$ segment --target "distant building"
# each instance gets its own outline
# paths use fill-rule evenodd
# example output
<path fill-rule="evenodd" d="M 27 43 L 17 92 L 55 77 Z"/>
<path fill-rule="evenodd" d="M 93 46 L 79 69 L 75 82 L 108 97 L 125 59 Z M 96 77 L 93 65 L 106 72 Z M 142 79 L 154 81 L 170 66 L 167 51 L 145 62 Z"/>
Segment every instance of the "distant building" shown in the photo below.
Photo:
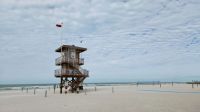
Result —
<path fill-rule="evenodd" d="M 87 69 L 82 69 L 80 66 L 84 64 L 84 59 L 82 58 L 80 58 L 80 54 L 88 49 L 72 45 L 63 45 L 61 46 L 54 51 L 61 53 L 61 56 L 56 59 L 55 62 L 56 65 L 62 67 L 59 69 L 55 70 L 55 76 L 56 78 L 60 78 L 60 92 L 62 95 L 62 91 L 63 87 L 65 88 L 65 92 L 71 91 L 72 92 L 76 91 L 79 92 L 79 90 L 83 90 L 83 82 L 86 77 L 89 77 L 89 71 L 85 70 Z"/>

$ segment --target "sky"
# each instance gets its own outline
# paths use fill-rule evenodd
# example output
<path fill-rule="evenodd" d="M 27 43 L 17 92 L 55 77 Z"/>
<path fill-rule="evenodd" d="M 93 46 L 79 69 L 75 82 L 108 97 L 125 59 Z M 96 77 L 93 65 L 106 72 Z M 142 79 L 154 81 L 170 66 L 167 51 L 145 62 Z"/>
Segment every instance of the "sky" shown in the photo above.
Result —
<path fill-rule="evenodd" d="M 61 39 L 66 44 L 86 47 L 88 50 L 81 55 L 85 60 L 84 68 L 90 71 L 90 76 L 85 82 L 112 82 L 147 81 L 185 81 L 200 80 L 200 0 L 0 0 L 0 77 L 0 84 L 29 83 L 58 83 L 60 80 L 54 77 L 54 70 L 60 68 L 55 65 L 55 59 L 60 55 L 54 51 L 59 47 Z M 62 29 L 58 29 L 55 25 L 60 22 L 64 22 Z M 80 43 L 81 39 L 84 42 Z"/>

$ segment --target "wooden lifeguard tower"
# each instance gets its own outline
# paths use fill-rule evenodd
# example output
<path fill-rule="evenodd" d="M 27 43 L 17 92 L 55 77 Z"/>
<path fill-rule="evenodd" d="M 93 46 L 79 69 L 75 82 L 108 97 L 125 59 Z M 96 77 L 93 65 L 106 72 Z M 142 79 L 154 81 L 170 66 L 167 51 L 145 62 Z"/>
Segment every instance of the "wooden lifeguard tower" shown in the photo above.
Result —
<path fill-rule="evenodd" d="M 62 91 L 63 87 L 65 88 L 65 92 L 71 91 L 72 92 L 76 91 L 79 92 L 79 90 L 83 90 L 83 82 L 86 77 L 89 77 L 89 71 L 85 70 L 87 69 L 82 69 L 80 66 L 84 64 L 84 59 L 82 58 L 80 58 L 80 53 L 81 53 L 87 50 L 86 48 L 76 46 L 72 45 L 61 45 L 60 47 L 55 50 L 55 52 L 57 52 L 61 53 L 61 56 L 56 59 L 55 62 L 56 65 L 62 67 L 59 69 L 55 70 L 55 76 L 56 78 L 60 78 L 60 92 L 62 95 Z"/>

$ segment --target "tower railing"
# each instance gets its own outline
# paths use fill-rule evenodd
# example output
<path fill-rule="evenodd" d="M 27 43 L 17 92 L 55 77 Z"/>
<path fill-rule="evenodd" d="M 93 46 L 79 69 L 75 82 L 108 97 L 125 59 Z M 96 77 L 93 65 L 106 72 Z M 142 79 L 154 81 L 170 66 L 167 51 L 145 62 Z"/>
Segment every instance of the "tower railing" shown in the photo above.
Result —
<path fill-rule="evenodd" d="M 79 58 L 79 61 L 78 61 L 80 65 L 83 65 L 84 63 L 84 59 L 83 58 Z"/>
<path fill-rule="evenodd" d="M 56 57 L 55 64 L 58 65 L 62 63 L 78 63 L 79 65 L 83 65 L 84 63 L 84 59 L 82 58 L 76 59 L 75 57 L 75 59 L 67 57 L 68 56 L 61 56 L 57 58 Z"/>
<path fill-rule="evenodd" d="M 89 75 L 89 71 L 85 69 L 82 69 L 80 66 L 79 70 L 82 74 L 88 77 Z"/>
<path fill-rule="evenodd" d="M 55 72 L 55 76 L 69 75 L 74 75 L 74 76 L 79 75 L 85 75 L 83 76 L 88 77 L 89 73 L 89 71 L 85 69 L 73 70 L 75 69 L 56 69 Z M 80 73 L 81 73 L 82 74 L 80 74 Z"/>

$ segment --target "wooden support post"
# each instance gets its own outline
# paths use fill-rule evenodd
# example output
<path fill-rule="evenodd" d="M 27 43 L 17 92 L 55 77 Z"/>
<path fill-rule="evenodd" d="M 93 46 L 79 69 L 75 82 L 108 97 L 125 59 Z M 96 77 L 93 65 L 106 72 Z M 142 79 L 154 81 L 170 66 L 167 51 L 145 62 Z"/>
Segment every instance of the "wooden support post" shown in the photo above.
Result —
<path fill-rule="evenodd" d="M 47 89 L 45 92 L 45 97 L 47 97 Z"/>
<path fill-rule="evenodd" d="M 62 94 L 63 82 L 63 77 L 61 77 L 60 84 L 60 94 Z"/>
<path fill-rule="evenodd" d="M 160 84 L 160 89 L 161 87 L 161 82 Z"/>
<path fill-rule="evenodd" d="M 77 93 L 78 95 L 79 93 L 79 89 L 78 87 L 76 91 Z"/>

